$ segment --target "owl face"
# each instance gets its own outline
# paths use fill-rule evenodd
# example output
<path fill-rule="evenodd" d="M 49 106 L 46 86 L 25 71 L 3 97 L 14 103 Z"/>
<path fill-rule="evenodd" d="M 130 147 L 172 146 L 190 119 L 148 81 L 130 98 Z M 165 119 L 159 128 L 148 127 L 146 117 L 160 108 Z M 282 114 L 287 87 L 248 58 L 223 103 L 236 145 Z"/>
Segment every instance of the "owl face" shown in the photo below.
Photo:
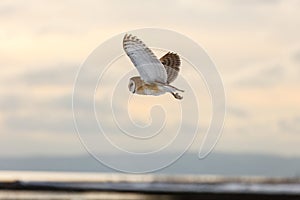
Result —
<path fill-rule="evenodd" d="M 136 90 L 144 85 L 144 83 L 141 79 L 140 77 L 136 76 L 135 77 L 131 77 L 129 81 L 128 87 L 130 92 L 135 93 L 140 93 Z"/>
<path fill-rule="evenodd" d="M 136 85 L 134 81 L 135 80 L 130 79 L 128 86 L 130 92 L 135 93 L 136 91 Z"/>

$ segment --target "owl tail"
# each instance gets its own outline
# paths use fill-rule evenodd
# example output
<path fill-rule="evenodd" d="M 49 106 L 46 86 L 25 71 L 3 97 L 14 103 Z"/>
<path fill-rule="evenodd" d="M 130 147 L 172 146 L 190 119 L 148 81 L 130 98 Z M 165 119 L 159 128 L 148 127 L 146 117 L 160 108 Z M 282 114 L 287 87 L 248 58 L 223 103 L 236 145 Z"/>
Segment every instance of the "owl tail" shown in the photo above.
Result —
<path fill-rule="evenodd" d="M 184 92 L 184 90 L 179 89 L 171 85 L 166 85 L 165 87 L 168 91 L 169 92 L 173 93 L 177 91 Z"/>
<path fill-rule="evenodd" d="M 178 91 L 183 92 L 185 91 L 183 90 L 182 90 L 170 85 L 166 85 L 165 87 L 167 91 L 171 93 L 174 97 L 175 98 L 180 100 L 184 98 L 176 92 Z"/>

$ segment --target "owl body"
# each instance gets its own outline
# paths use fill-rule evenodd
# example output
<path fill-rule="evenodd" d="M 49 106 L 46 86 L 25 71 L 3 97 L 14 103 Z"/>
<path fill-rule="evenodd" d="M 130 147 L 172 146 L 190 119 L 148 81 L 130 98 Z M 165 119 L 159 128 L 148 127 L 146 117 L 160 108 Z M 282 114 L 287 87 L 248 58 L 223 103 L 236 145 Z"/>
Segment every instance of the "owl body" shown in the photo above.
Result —
<path fill-rule="evenodd" d="M 136 37 L 131 35 L 126 34 L 123 39 L 123 47 L 126 53 L 131 60 L 134 65 L 137 69 L 140 75 L 135 77 L 130 78 L 128 86 L 130 92 L 134 94 L 145 95 L 152 95 L 156 96 L 161 95 L 166 93 L 170 93 L 177 99 L 183 99 L 177 92 L 185 92 L 169 84 L 176 79 L 180 70 L 180 59 L 178 55 L 170 52 L 163 56 L 162 58 L 158 59 L 150 49 L 140 40 Z"/>
<path fill-rule="evenodd" d="M 168 90 L 170 89 L 166 88 L 163 84 L 148 84 L 143 81 L 140 77 L 132 77 L 131 79 L 130 77 L 129 86 L 128 84 L 129 89 L 133 94 L 146 95 L 151 95 L 158 96 L 163 94 L 170 91 Z"/>
<path fill-rule="evenodd" d="M 142 95 L 151 95 L 158 96 L 163 94 L 166 93 L 166 92 L 162 86 L 154 85 L 150 85 L 146 84 L 142 87 L 138 88 L 137 92 L 135 93 Z"/>

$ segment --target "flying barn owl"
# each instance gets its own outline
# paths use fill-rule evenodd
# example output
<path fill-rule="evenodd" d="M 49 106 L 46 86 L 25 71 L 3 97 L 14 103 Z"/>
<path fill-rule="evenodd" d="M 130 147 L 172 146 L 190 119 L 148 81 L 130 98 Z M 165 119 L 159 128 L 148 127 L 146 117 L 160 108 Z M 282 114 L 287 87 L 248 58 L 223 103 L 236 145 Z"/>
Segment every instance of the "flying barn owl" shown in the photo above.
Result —
<path fill-rule="evenodd" d="M 177 77 L 180 70 L 180 66 L 181 62 L 179 56 L 175 53 L 170 52 L 163 56 L 162 58 L 158 59 L 150 49 L 139 39 L 137 37 L 130 34 L 126 34 L 123 39 L 123 46 L 124 50 L 134 65 L 137 69 L 140 75 L 130 78 L 128 86 L 130 92 L 134 94 L 145 95 L 152 95 L 156 96 L 161 95 L 165 93 L 170 93 L 177 99 L 182 99 L 183 97 L 176 92 L 185 92 L 169 84 L 174 81 Z"/>

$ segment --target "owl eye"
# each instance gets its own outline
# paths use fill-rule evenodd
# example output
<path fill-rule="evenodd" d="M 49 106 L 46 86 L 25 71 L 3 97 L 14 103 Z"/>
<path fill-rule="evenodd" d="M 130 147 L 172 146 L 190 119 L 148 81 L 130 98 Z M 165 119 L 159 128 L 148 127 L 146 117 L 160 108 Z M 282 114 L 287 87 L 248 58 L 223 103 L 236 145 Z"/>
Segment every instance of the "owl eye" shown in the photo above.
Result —
<path fill-rule="evenodd" d="M 130 82 L 128 86 L 130 91 L 133 93 L 135 93 L 134 83 L 132 82 Z"/>

